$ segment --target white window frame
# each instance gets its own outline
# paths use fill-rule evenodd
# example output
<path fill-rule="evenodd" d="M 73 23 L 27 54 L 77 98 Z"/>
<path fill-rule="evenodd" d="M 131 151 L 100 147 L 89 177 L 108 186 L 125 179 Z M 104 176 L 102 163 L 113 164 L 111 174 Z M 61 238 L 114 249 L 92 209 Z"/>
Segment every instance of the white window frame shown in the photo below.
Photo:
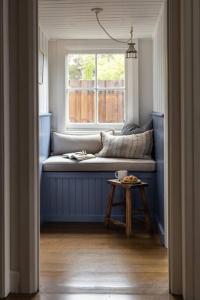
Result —
<path fill-rule="evenodd" d="M 73 49 L 65 51 L 65 101 L 66 105 L 65 114 L 65 131 L 75 133 L 82 132 L 90 132 L 94 131 L 97 132 L 106 129 L 113 128 L 117 130 L 121 130 L 123 123 L 102 123 L 98 124 L 94 123 L 69 123 L 68 119 L 69 113 L 69 102 L 67 98 L 68 89 L 67 89 L 66 85 L 68 73 L 66 69 L 67 61 L 67 55 L 72 54 L 101 54 L 105 53 L 116 54 L 125 54 L 125 49 L 97 49 L 99 50 L 93 49 Z M 125 91 L 125 104 L 124 109 L 125 113 L 124 114 L 125 120 L 133 119 L 135 123 L 139 124 L 139 99 L 138 94 L 139 90 L 138 81 L 138 59 L 134 60 L 129 60 L 125 59 L 125 88 L 123 88 Z M 136 41 L 137 45 L 138 43 L 137 39 Z"/>
<path fill-rule="evenodd" d="M 66 54 L 65 59 L 65 87 L 66 107 L 66 126 L 65 126 L 67 130 L 74 130 L 81 131 L 87 129 L 93 130 L 97 131 L 103 129 L 115 128 L 115 129 L 119 130 L 123 127 L 123 122 L 121 123 L 98 123 L 98 91 L 101 90 L 109 90 L 108 88 L 103 88 L 99 89 L 97 85 L 97 80 L 94 88 L 87 89 L 80 89 L 83 90 L 88 90 L 95 91 L 96 95 L 96 117 L 97 123 L 73 123 L 69 122 L 69 105 L 68 96 L 69 90 L 81 90 L 78 88 L 70 88 L 66 87 L 66 83 L 68 82 L 68 80 L 67 62 L 68 62 L 67 56 L 70 54 L 94 54 L 95 56 L 96 80 L 97 78 L 97 55 L 100 54 L 124 54 L 124 51 L 116 50 L 108 51 L 110 50 L 101 50 L 97 51 L 91 50 L 82 50 L 84 51 L 78 50 L 74 50 L 76 51 L 71 51 Z M 124 120 L 126 117 L 126 97 L 127 93 L 126 82 L 126 66 L 125 55 L 124 55 L 125 77 L 125 84 L 123 88 L 111 88 L 110 90 L 120 90 L 124 91 Z"/>

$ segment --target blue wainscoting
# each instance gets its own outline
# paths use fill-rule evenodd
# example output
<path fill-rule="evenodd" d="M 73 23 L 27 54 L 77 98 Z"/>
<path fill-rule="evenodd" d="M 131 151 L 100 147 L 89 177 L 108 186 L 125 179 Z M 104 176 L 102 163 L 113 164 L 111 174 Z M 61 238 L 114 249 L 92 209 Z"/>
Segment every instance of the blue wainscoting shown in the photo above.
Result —
<path fill-rule="evenodd" d="M 41 198 L 41 217 L 42 221 L 47 222 L 53 221 L 56 222 L 102 222 L 104 218 L 109 186 L 107 180 L 115 177 L 113 172 L 43 172 L 42 175 Z M 155 210 L 155 206 L 156 190 L 155 186 L 156 172 L 131 172 L 133 173 L 144 181 L 149 183 L 149 186 L 146 191 L 152 216 L 153 217 Z M 112 215 L 122 220 L 125 212 L 119 207 L 114 209 L 114 214 Z M 138 207 L 139 205 L 137 191 L 134 191 L 133 198 L 134 205 Z M 116 199 L 123 198 L 122 191 L 120 187 L 116 193 Z"/>
<path fill-rule="evenodd" d="M 164 114 L 160 113 L 153 113 L 153 117 L 154 137 L 154 146 L 156 165 L 157 172 L 156 177 L 157 195 L 155 205 L 155 217 L 158 229 L 161 239 L 162 243 L 164 243 Z"/>
<path fill-rule="evenodd" d="M 39 149 L 40 159 L 39 157 L 40 163 L 40 172 L 42 169 L 42 162 L 49 157 L 50 149 L 50 141 L 51 123 L 51 114 L 49 113 L 45 113 L 47 114 L 41 114 L 39 117 Z"/>

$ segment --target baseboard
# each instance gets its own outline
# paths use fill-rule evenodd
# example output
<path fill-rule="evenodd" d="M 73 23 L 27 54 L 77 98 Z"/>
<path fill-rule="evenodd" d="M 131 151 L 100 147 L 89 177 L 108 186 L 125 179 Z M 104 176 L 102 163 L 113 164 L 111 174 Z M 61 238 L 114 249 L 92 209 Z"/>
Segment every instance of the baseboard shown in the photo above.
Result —
<path fill-rule="evenodd" d="M 105 217 L 105 215 L 84 215 L 86 216 L 80 215 L 63 216 L 53 215 L 50 215 L 46 216 L 42 216 L 41 220 L 42 222 L 40 223 L 51 222 L 103 222 Z M 121 220 L 123 219 L 123 216 L 121 215 L 113 215 L 114 218 Z"/>
<path fill-rule="evenodd" d="M 10 292 L 13 293 L 18 293 L 19 291 L 19 272 L 15 271 L 10 271 Z"/>

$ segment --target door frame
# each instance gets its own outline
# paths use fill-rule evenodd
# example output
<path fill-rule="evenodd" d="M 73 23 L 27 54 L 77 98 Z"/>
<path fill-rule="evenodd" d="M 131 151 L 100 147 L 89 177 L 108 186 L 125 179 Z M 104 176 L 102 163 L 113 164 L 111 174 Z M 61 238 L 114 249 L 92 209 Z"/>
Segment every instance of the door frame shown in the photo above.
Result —
<path fill-rule="evenodd" d="M 199 28 L 200 5 L 198 0 L 168 0 L 168 108 L 166 117 L 168 121 L 168 159 L 169 233 L 169 274 L 170 292 L 174 294 L 183 294 L 185 300 L 195 300 L 200 298 L 200 287 L 197 280 L 200 269 L 200 263 L 198 257 L 200 246 L 200 219 L 198 215 L 200 208 L 198 196 L 200 192 L 200 186 L 197 180 L 200 176 L 200 142 L 198 137 L 199 129 L 199 117 L 200 105 L 198 99 L 200 92 L 199 78 L 200 66 L 198 53 L 200 53 Z M 21 136 L 19 152 L 22 165 L 19 171 L 20 203 L 19 209 L 21 221 L 19 225 L 20 237 L 19 249 L 20 257 L 19 263 L 20 275 L 20 283 L 19 292 L 26 293 L 31 293 L 39 291 L 39 233 L 40 215 L 39 202 L 38 142 L 39 138 L 38 123 L 37 67 L 37 41 L 38 29 L 37 0 L 21 0 L 18 4 L 18 36 L 20 43 L 16 42 L 18 57 L 21 62 L 18 66 L 18 83 L 20 92 L 17 101 L 20 99 L 19 115 L 20 123 L 19 127 Z M 1 259 L 6 260 L 5 246 L 6 240 L 10 237 L 5 225 L 0 230 L 0 236 L 3 237 L 0 251 Z M 5 208 L 6 202 L 5 197 L 0 197 L 0 206 Z M 0 276 L 5 275 L 5 269 L 0 267 Z M 6 220 L 7 212 L 3 211 L 3 220 Z M 24 19 L 27 26 L 24 26 Z"/>
<path fill-rule="evenodd" d="M 8 49 L 9 45 L 8 40 L 8 4 L 6 0 L 2 0 L 4 1 L 0 1 L 0 297 L 4 297 L 8 295 L 10 288 L 10 196 L 10 179 L 9 152 L 10 148 L 9 139 L 9 71 L 9 60 Z"/>
<path fill-rule="evenodd" d="M 181 115 L 180 92 L 180 0 L 169 0 L 168 3 L 168 94 L 167 113 L 166 120 L 167 118 L 168 144 L 168 220 L 169 242 L 169 288 L 171 293 L 181 295 L 182 293 L 182 229 L 181 202 L 181 123 Z"/>

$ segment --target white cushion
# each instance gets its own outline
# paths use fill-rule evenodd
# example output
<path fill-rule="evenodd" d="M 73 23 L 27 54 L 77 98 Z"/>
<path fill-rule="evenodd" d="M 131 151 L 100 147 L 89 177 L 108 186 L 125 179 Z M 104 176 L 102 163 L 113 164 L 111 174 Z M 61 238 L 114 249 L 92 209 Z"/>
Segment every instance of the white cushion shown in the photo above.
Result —
<path fill-rule="evenodd" d="M 92 135 L 75 135 L 65 134 L 54 132 L 53 131 L 52 138 L 52 149 L 53 155 L 57 155 L 67 153 L 75 152 L 85 150 L 88 152 L 86 153 L 91 153 L 93 154 L 99 152 L 102 147 L 101 138 L 100 134 Z"/>
<path fill-rule="evenodd" d="M 52 154 L 54 155 L 58 155 L 66 153 L 70 153 L 85 150 L 87 153 L 94 154 L 98 152 L 102 149 L 102 145 L 101 134 L 93 134 L 83 135 L 65 134 L 56 132 L 52 132 Z M 112 135 L 114 134 L 114 130 L 110 130 L 106 131 L 108 135 Z"/>
<path fill-rule="evenodd" d="M 111 158 L 104 158 L 98 157 L 79 162 L 72 160 L 64 158 L 61 156 L 52 156 L 43 162 L 43 171 L 56 172 L 80 171 L 109 171 L 124 170 L 135 171 L 148 172 L 155 171 L 156 165 L 154 160 L 133 159 Z"/>

